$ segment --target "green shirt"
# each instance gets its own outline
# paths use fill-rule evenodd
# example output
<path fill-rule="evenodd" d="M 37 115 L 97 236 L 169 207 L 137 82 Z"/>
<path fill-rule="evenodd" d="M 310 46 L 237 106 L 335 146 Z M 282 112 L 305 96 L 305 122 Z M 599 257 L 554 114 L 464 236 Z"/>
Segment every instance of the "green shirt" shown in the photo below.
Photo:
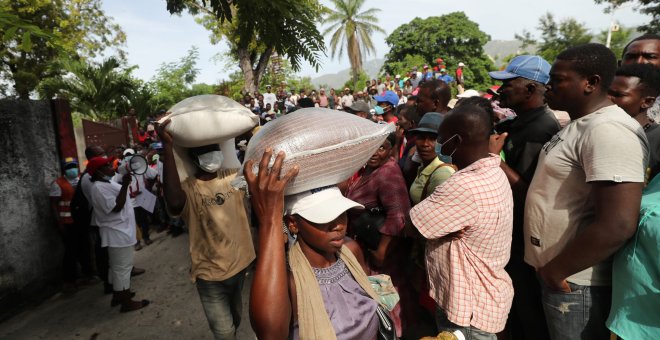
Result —
<path fill-rule="evenodd" d="M 608 328 L 622 339 L 660 339 L 660 176 L 656 176 L 654 180 L 647 186 L 642 197 L 639 223 L 637 233 L 614 255 L 612 279 L 612 302 L 610 314 L 607 323 Z"/>
<path fill-rule="evenodd" d="M 417 175 L 410 188 L 410 195 L 413 207 L 422 200 L 422 192 L 430 176 L 431 176 L 427 191 L 427 196 L 431 195 L 437 186 L 441 184 L 449 178 L 455 171 L 451 166 L 442 166 L 438 168 L 439 165 L 446 164 L 437 157 L 426 167 L 421 164 L 418 170 Z"/>

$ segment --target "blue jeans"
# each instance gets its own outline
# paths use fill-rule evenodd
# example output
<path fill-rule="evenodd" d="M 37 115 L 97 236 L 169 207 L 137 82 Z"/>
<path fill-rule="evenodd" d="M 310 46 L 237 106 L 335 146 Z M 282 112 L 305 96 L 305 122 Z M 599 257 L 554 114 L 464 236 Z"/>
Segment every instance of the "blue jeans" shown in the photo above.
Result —
<path fill-rule="evenodd" d="M 458 330 L 462 332 L 466 340 L 497 340 L 497 336 L 493 333 L 483 331 L 471 326 L 466 327 L 457 325 L 448 320 L 445 312 L 441 308 L 437 307 L 435 316 L 436 322 L 437 327 L 439 332 L 445 331 L 452 332 Z"/>
<path fill-rule="evenodd" d="M 609 339 L 610 333 L 605 324 L 610 308 L 612 287 L 602 286 L 584 286 L 568 283 L 572 292 L 568 293 L 549 291 L 546 287 L 542 287 L 542 296 L 543 306 L 551 339 L 586 339 L 590 340 Z"/>
<path fill-rule="evenodd" d="M 236 336 L 236 331 L 241 321 L 242 307 L 242 289 L 246 271 L 245 269 L 232 277 L 223 281 L 208 281 L 197 278 L 196 283 L 197 289 L 211 330 L 216 340 L 234 340 Z"/>

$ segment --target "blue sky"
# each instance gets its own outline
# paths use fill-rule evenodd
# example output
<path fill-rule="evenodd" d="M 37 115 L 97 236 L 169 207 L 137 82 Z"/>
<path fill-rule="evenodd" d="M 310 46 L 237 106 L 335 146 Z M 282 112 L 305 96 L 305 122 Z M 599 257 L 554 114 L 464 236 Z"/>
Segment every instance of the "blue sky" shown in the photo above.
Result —
<path fill-rule="evenodd" d="M 198 46 L 200 54 L 198 82 L 216 83 L 238 68 L 227 68 L 224 63 L 214 61 L 214 56 L 227 50 L 226 44 L 211 45 L 209 38 L 209 33 L 187 13 L 178 16 L 168 14 L 164 0 L 104 0 L 103 5 L 106 14 L 113 17 L 115 22 L 121 25 L 127 36 L 126 48 L 129 64 L 139 66 L 134 75 L 148 81 L 161 63 L 178 60 L 193 46 Z M 611 15 L 603 13 L 604 5 L 596 5 L 593 0 L 561 0 L 547 1 L 509 0 L 505 1 L 479 0 L 449 1 L 445 0 L 366 0 L 364 8 L 380 8 L 381 12 L 377 14 L 380 26 L 389 34 L 397 27 L 417 17 L 437 16 L 456 11 L 462 11 L 494 40 L 514 40 L 514 34 L 526 29 L 535 32 L 539 17 L 548 11 L 554 14 L 556 18 L 572 17 L 583 23 L 594 32 L 599 32 L 609 26 Z M 634 11 L 632 5 L 617 11 L 615 16 L 619 24 L 626 26 L 635 26 L 650 21 L 650 17 L 642 15 Z M 350 66 L 346 57 L 332 59 L 329 54 L 321 60 L 322 66 L 318 74 L 335 73 Z M 389 49 L 384 41 L 386 35 L 378 33 L 372 37 L 376 48 L 376 57 L 383 57 Z M 305 64 L 299 74 L 315 77 L 317 73 L 311 66 Z M 325 5 L 330 5 L 330 1 L 321 0 Z"/>

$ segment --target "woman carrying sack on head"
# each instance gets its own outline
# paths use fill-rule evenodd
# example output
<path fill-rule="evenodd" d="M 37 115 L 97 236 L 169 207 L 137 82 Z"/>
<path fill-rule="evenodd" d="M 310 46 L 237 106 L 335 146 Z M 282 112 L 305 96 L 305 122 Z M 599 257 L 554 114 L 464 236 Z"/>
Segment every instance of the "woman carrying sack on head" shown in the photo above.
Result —
<path fill-rule="evenodd" d="M 250 317 L 258 339 L 284 339 L 288 338 L 310 340 L 355 339 L 377 339 L 381 323 L 382 308 L 363 270 L 359 248 L 355 242 L 345 242 L 347 223 L 346 210 L 363 206 L 344 197 L 335 185 L 284 197 L 284 191 L 287 184 L 298 172 L 297 166 L 279 178 L 285 154 L 280 151 L 270 171 L 268 165 L 273 150 L 267 149 L 260 162 L 258 176 L 251 172 L 253 161 L 245 163 L 245 177 L 251 194 L 252 208 L 259 221 L 259 251 L 250 300 Z M 296 237 L 288 247 L 289 232 Z M 285 215 L 283 228 L 282 211 Z"/>

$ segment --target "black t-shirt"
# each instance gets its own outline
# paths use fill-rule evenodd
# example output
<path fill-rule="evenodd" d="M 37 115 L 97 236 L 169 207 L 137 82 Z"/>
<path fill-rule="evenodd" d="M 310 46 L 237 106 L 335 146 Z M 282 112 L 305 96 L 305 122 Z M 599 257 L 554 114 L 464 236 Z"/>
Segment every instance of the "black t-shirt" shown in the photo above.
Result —
<path fill-rule="evenodd" d="M 527 184 L 531 183 L 537 164 L 540 152 L 544 144 L 552 138 L 561 128 L 555 114 L 545 105 L 536 109 L 521 113 L 514 119 L 505 121 L 496 126 L 496 131 L 500 133 L 507 132 L 508 136 L 503 148 L 506 164 L 517 172 Z M 512 246 L 512 260 L 521 261 L 524 253 L 523 231 L 524 215 L 524 197 L 514 197 L 514 222 Z"/>

